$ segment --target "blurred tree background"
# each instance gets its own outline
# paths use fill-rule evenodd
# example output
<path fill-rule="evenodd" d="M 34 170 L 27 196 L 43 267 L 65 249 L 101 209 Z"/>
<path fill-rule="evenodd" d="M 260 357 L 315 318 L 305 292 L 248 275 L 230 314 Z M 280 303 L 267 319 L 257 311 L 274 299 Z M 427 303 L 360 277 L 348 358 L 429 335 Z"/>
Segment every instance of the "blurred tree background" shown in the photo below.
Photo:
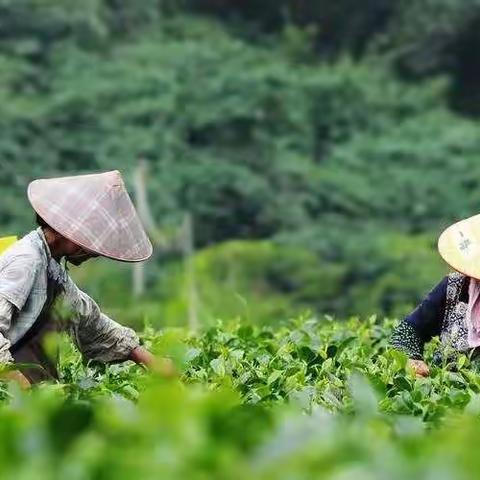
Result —
<path fill-rule="evenodd" d="M 0 0 L 0 157 L 2 198 L 0 217 L 1 232 L 23 234 L 32 228 L 33 215 L 24 195 L 27 183 L 34 178 L 111 169 L 121 169 L 132 192 L 135 167 L 140 157 L 148 163 L 148 194 L 154 219 L 165 233 L 175 231 L 188 211 L 194 220 L 196 285 L 199 317 L 203 323 L 234 316 L 270 323 L 306 309 L 336 315 L 377 313 L 397 316 L 406 313 L 447 270 L 435 252 L 437 236 L 446 225 L 479 212 L 480 144 L 480 65 L 475 54 L 480 46 L 480 0 L 336 0 L 268 0 L 261 2 L 250 0 Z M 141 299 L 131 297 L 131 266 L 100 260 L 75 271 L 76 279 L 110 312 L 133 324 L 147 320 L 156 325 L 185 323 L 188 311 L 184 262 L 178 251 L 159 251 L 146 267 L 147 291 Z"/>

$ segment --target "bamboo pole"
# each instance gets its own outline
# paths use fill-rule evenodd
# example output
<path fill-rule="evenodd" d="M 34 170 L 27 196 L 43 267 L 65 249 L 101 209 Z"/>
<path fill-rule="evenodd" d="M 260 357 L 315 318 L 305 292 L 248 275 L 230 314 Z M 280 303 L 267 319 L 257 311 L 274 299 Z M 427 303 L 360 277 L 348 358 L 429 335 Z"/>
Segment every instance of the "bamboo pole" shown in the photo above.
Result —
<path fill-rule="evenodd" d="M 198 306 L 199 304 L 194 260 L 195 256 L 195 246 L 193 220 L 190 212 L 187 212 L 184 216 L 180 231 L 172 237 L 169 241 L 156 225 L 149 205 L 146 185 L 147 183 L 147 162 L 143 159 L 139 159 L 134 174 L 135 203 L 137 211 L 141 220 L 155 245 L 163 249 L 172 249 L 172 244 L 179 242 L 181 247 L 183 258 L 185 271 L 188 309 L 188 326 L 193 332 L 199 329 L 199 323 Z M 143 262 L 138 262 L 133 265 L 132 284 L 132 293 L 135 298 L 141 297 L 145 291 L 145 270 Z"/>
<path fill-rule="evenodd" d="M 137 211 L 142 222 L 148 230 L 148 220 L 150 220 L 147 213 L 148 205 L 145 182 L 146 172 L 146 166 L 145 161 L 141 159 L 138 163 L 134 174 L 135 204 Z M 137 262 L 133 264 L 132 291 L 134 298 L 139 298 L 145 293 L 145 272 L 143 262 Z"/>
<path fill-rule="evenodd" d="M 183 252 L 185 268 L 188 303 L 188 326 L 191 331 L 197 331 L 199 326 L 198 309 L 198 298 L 194 260 L 195 256 L 193 222 L 191 213 L 186 213 L 184 217 L 183 226 Z"/>

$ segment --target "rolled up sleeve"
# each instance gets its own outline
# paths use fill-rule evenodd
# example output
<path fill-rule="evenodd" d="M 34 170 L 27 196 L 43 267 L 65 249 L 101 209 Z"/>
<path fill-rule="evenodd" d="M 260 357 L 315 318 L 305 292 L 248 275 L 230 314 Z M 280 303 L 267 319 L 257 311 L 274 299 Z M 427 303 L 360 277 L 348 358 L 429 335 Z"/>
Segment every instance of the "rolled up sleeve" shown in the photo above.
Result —
<path fill-rule="evenodd" d="M 68 275 L 64 289 L 64 305 L 70 310 L 71 314 L 67 328 L 77 347 L 85 358 L 105 362 L 109 362 L 127 360 L 133 349 L 139 346 L 139 338 L 132 329 L 122 326 L 101 312 L 96 302 L 78 287 Z"/>
<path fill-rule="evenodd" d="M 14 309 L 14 305 L 10 302 L 4 298 L 0 296 L 0 364 L 13 363 L 14 360 L 11 354 L 10 350 L 11 344 L 7 337 L 8 332 L 10 328 Z"/>
<path fill-rule="evenodd" d="M 441 282 L 434 287 L 412 313 L 409 315 L 397 326 L 392 335 L 390 343 L 395 349 L 405 352 L 411 359 L 422 359 L 425 343 L 429 341 L 435 336 L 439 335 L 445 311 L 446 294 L 448 277 L 444 277 Z"/>
<path fill-rule="evenodd" d="M 15 256 L 4 262 L 0 262 L 0 296 L 8 301 L 12 304 L 20 311 L 24 306 L 29 296 L 39 270 L 39 263 L 37 258 L 32 255 L 23 254 Z"/>

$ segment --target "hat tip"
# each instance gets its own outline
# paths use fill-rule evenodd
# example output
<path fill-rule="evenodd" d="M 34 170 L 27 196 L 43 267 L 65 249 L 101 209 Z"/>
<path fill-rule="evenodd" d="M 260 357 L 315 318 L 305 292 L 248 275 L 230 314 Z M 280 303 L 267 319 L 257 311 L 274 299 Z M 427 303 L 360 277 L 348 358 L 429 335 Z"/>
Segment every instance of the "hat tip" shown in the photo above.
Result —
<path fill-rule="evenodd" d="M 105 174 L 111 181 L 112 186 L 124 186 L 124 181 L 120 171 L 118 170 L 113 170 L 111 171 L 105 173 Z"/>

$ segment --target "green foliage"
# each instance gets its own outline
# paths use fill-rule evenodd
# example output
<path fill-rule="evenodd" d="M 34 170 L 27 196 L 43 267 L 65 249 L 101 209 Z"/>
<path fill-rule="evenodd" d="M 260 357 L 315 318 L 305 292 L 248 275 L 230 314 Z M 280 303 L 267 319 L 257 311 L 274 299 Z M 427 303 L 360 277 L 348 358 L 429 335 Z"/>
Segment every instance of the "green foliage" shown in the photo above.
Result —
<path fill-rule="evenodd" d="M 318 268 L 315 256 L 308 251 L 292 247 L 283 247 L 267 241 L 259 242 L 236 241 L 226 243 L 206 249 L 197 254 L 194 260 L 195 274 L 199 307 L 198 312 L 200 324 L 204 326 L 214 324 L 218 318 L 241 318 L 247 320 L 254 320 L 260 323 L 273 323 L 283 315 L 295 315 L 311 306 L 314 295 L 309 296 L 309 292 L 320 292 L 320 296 L 334 295 L 340 269 L 333 267 Z M 183 268 L 177 265 L 163 273 L 158 285 L 160 318 L 177 325 L 184 325 L 188 317 L 188 279 Z M 332 286 L 321 291 L 321 287 L 330 283 Z"/>
<path fill-rule="evenodd" d="M 283 328 L 261 328 L 248 325 L 218 325 L 198 336 L 186 335 L 181 331 L 145 331 L 145 343 L 161 356 L 178 351 L 177 364 L 185 363 L 181 381 L 166 382 L 145 373 L 141 368 L 128 364 L 100 368 L 82 364 L 70 344 L 61 342 L 63 379 L 61 384 L 37 386 L 31 393 L 22 393 L 14 388 L 6 391 L 8 398 L 0 404 L 0 435 L 5 445 L 0 458 L 3 478 L 48 479 L 69 477 L 80 478 L 128 479 L 135 475 L 145 479 L 164 478 L 272 479 L 303 478 L 337 479 L 360 475 L 364 478 L 423 478 L 442 474 L 450 478 L 477 478 L 478 460 L 475 448 L 478 429 L 480 378 L 473 362 L 462 354 L 449 365 L 433 367 L 431 378 L 418 379 L 405 369 L 405 356 L 386 347 L 393 323 L 372 318 L 366 321 L 299 320 Z"/>
<path fill-rule="evenodd" d="M 294 235 L 292 242 L 287 236 L 279 242 L 227 242 L 199 252 L 194 260 L 199 309 L 200 325 L 210 325 L 218 318 L 239 318 L 274 325 L 280 317 L 296 316 L 300 312 L 311 311 L 341 315 L 368 315 L 380 311 L 393 315 L 406 315 L 436 281 L 447 272 L 433 249 L 434 239 L 428 236 L 412 237 L 396 233 L 384 233 L 375 238 L 376 232 L 368 229 L 356 233 L 354 238 L 344 237 L 338 230 L 327 232 L 322 227 L 302 236 Z M 151 292 L 159 300 L 157 321 L 148 318 L 155 325 L 184 325 L 188 317 L 188 279 L 182 264 L 175 264 L 163 271 L 158 280 L 158 287 Z"/>
<path fill-rule="evenodd" d="M 322 170 L 322 203 L 318 206 L 321 211 L 342 212 L 347 218 L 382 219 L 414 232 L 427 231 L 434 225 L 446 225 L 455 215 L 466 216 L 475 210 L 480 197 L 475 182 L 471 182 L 479 165 L 476 159 L 479 147 L 478 138 L 478 125 L 455 118 L 449 114 L 436 111 L 400 123 L 380 137 L 363 134 L 357 136 L 347 145 L 337 148 L 329 157 Z M 456 195 L 461 190 L 463 195 Z"/>
<path fill-rule="evenodd" d="M 183 372 L 181 382 L 165 383 L 134 365 L 85 366 L 70 344 L 60 341 L 62 383 L 37 387 L 28 395 L 1 385 L 0 424 L 2 479 L 93 478 L 251 479 L 304 478 L 476 478 L 478 474 L 477 442 L 480 386 L 477 364 L 463 354 L 432 370 L 431 378 L 417 379 L 405 369 L 406 357 L 386 347 L 393 322 L 328 319 L 285 321 L 307 308 L 317 315 L 328 311 L 342 317 L 382 312 L 401 317 L 446 271 L 434 252 L 439 230 L 456 219 L 476 213 L 478 202 L 478 123 L 449 110 L 478 114 L 478 79 L 475 54 L 479 43 L 479 2 L 450 0 L 273 2 L 163 1 L 71 0 L 0 0 L 0 160 L 2 197 L 0 219 L 3 233 L 20 233 L 31 227 L 33 216 L 25 200 L 25 188 L 31 178 L 117 168 L 123 171 L 129 186 L 137 158 L 147 159 L 153 214 L 165 229 L 174 227 L 187 209 L 194 215 L 197 252 L 194 262 L 203 334 L 188 335 L 182 330 L 144 331 L 144 342 L 159 355 L 171 355 Z M 141 300 L 130 297 L 130 266 L 101 261 L 74 271 L 74 277 L 113 317 L 134 325 L 185 325 L 188 316 L 187 279 L 179 256 L 158 256 L 147 269 L 148 292 Z M 238 319 L 242 324 L 217 324 L 217 318 Z"/>
<path fill-rule="evenodd" d="M 217 318 L 240 319 L 270 325 L 278 323 L 278 318 L 290 318 L 307 311 L 323 314 L 350 315 L 357 313 L 364 316 L 383 311 L 391 315 L 400 316 L 407 314 L 447 271 L 434 251 L 435 238 L 423 235 L 409 236 L 388 231 L 377 236 L 376 231 L 363 226 L 354 237 L 341 237 L 343 230 L 318 228 L 277 239 L 279 241 L 238 241 L 226 242 L 199 251 L 193 259 L 196 294 L 196 311 L 200 325 L 204 327 L 215 324 Z M 79 268 L 72 267 L 71 273 L 77 284 L 100 303 L 106 313 L 126 324 L 140 328 L 145 321 L 154 326 L 184 326 L 188 323 L 191 300 L 189 286 L 190 280 L 182 258 L 163 267 L 155 268 L 147 278 L 148 290 L 142 298 L 133 298 L 131 291 L 131 266 L 106 260 L 90 262 Z"/>
<path fill-rule="evenodd" d="M 391 65 L 401 78 L 416 79 L 434 76 L 446 72 L 452 80 L 449 102 L 453 107 L 465 113 L 479 116 L 479 75 L 472 52 L 478 49 L 479 41 L 480 3 L 476 0 L 408 0 L 397 2 L 381 0 L 358 2 L 352 0 L 301 2 L 293 0 L 224 2 L 216 0 L 195 0 L 186 2 L 189 8 L 222 19 L 236 35 L 260 43 L 276 43 L 283 40 L 287 46 L 286 51 L 304 61 L 337 59 L 346 53 L 360 59 L 372 56 L 381 58 L 386 64 Z"/>
<path fill-rule="evenodd" d="M 188 7 L 196 11 L 213 15 L 221 18 L 231 25 L 236 33 L 260 41 L 264 39 L 265 33 L 280 32 L 292 24 L 296 27 L 315 27 L 316 51 L 324 56 L 332 56 L 346 50 L 360 55 L 373 39 L 385 30 L 393 16 L 398 13 L 398 6 L 394 3 L 387 0 L 365 1 L 361 3 L 350 0 L 340 0 L 334 3 L 324 0 L 320 0 L 313 2 L 300 2 L 293 0 L 270 0 L 258 3 L 253 0 L 226 2 L 215 0 L 187 0 Z M 237 27 L 239 22 L 242 28 Z"/>
<path fill-rule="evenodd" d="M 246 308 L 232 294 L 247 300 L 251 316 L 265 321 L 290 315 L 306 306 L 317 312 L 403 314 L 444 272 L 432 255 L 439 231 L 454 220 L 474 214 L 480 199 L 475 181 L 478 171 L 478 124 L 448 110 L 450 90 L 458 84 L 451 74 L 409 84 L 400 80 L 391 66 L 411 57 L 423 64 L 426 49 L 444 28 L 447 37 L 471 45 L 463 33 L 476 17 L 477 0 L 462 3 L 448 0 L 410 1 L 398 6 L 388 2 L 308 2 L 294 8 L 291 1 L 229 4 L 229 13 L 237 12 L 237 21 L 225 13 L 223 2 L 176 2 L 149 0 L 143 2 L 0 0 L 0 159 L 2 196 L 0 222 L 4 234 L 21 234 L 31 226 L 33 216 L 25 198 L 26 184 L 33 178 L 119 168 L 130 186 L 137 158 L 144 157 L 149 165 L 149 196 L 154 217 L 165 230 L 175 227 L 187 209 L 194 217 L 196 246 L 200 249 L 222 242 L 260 240 L 258 254 L 248 253 L 246 261 L 279 262 L 262 248 L 262 240 L 285 242 L 297 251 L 277 275 L 251 272 L 246 265 L 244 279 L 221 299 L 213 294 L 218 284 L 200 272 L 204 316 L 209 318 L 245 315 Z M 174 324 L 185 321 L 184 282 L 178 257 L 160 258 L 147 270 L 149 291 L 141 306 L 128 297 L 130 271 L 101 268 L 85 281 L 101 304 L 138 324 L 146 314 L 150 321 Z M 328 63 L 314 53 L 318 39 L 326 43 L 319 50 L 328 53 Z M 253 287 L 260 276 L 268 294 L 261 296 Z M 450 72 L 435 54 L 433 71 Z M 167 303 L 163 312 L 158 312 L 156 293 Z M 252 38 L 248 25 L 256 19 L 259 30 Z M 208 19 L 188 12 L 215 12 Z M 285 288 L 288 276 L 295 280 L 291 291 Z M 388 251 L 390 241 L 400 253 Z"/>
<path fill-rule="evenodd" d="M 357 409 L 355 394 L 351 395 L 349 383 L 356 373 L 360 373 L 369 380 L 377 393 L 372 397 L 370 410 L 418 416 L 425 422 L 437 424 L 448 411 L 464 409 L 480 390 L 479 378 L 475 371 L 475 366 L 466 356 L 460 356 L 441 368 L 432 367 L 432 376 L 427 379 L 416 379 L 409 373 L 405 374 L 406 359 L 404 355 L 388 348 L 388 340 L 393 322 L 387 320 L 380 322 L 374 317 L 365 322 L 353 318 L 346 322 L 338 322 L 328 318 L 321 320 L 302 320 L 281 328 L 260 328 L 247 325 L 212 328 L 199 338 L 190 339 L 191 348 L 187 353 L 187 357 L 192 359 L 185 378 L 197 382 L 208 382 L 213 388 L 230 387 L 239 392 L 245 402 L 256 404 L 273 404 L 286 401 L 297 403 L 309 412 L 316 405 L 321 405 L 328 410 L 349 413 Z M 432 345 L 425 361 L 430 361 L 432 350 L 440 346 Z"/>
<path fill-rule="evenodd" d="M 151 168 L 150 190 L 154 213 L 166 222 L 187 208 L 194 213 L 198 229 L 197 240 L 202 244 L 238 237 L 263 237 L 316 220 L 328 201 L 324 196 L 333 194 L 348 203 L 359 187 L 354 179 L 345 182 L 341 193 L 335 191 L 328 165 L 348 169 L 350 165 L 343 152 L 356 149 L 349 141 L 360 136 L 377 157 L 385 154 L 376 144 L 380 134 L 390 143 L 390 130 L 408 118 L 415 125 L 413 118 L 435 108 L 433 116 L 443 118 L 435 135 L 442 135 L 455 119 L 446 117 L 438 107 L 444 87 L 435 82 L 422 87 L 409 87 L 398 82 L 380 65 L 358 65 L 346 60 L 331 66 L 301 66 L 288 60 L 282 53 L 252 46 L 231 37 L 216 24 L 188 18 L 163 19 L 156 31 L 147 29 L 133 41 L 119 42 L 109 49 L 87 50 L 76 42 L 60 42 L 49 57 L 48 70 L 43 75 L 48 83 L 48 90 L 26 94 L 16 91 L 17 77 L 30 68 L 37 68 L 39 62 L 28 62 L 15 55 L 6 55 L 6 62 L 18 62 L 7 70 L 15 79 L 5 82 L 5 96 L 9 99 L 2 104 L 0 150 L 5 172 L 4 185 L 15 198 L 0 211 L 4 226 L 11 228 L 26 227 L 28 215 L 21 187 L 31 178 L 65 172 L 121 168 L 129 179 L 135 162 L 141 155 L 149 160 Z M 362 179 L 367 185 L 377 181 L 375 173 L 368 170 Z M 414 155 L 416 144 L 405 140 L 405 155 Z M 378 215 L 391 217 L 391 212 L 382 210 Z M 466 123 L 464 129 L 475 129 Z"/>

